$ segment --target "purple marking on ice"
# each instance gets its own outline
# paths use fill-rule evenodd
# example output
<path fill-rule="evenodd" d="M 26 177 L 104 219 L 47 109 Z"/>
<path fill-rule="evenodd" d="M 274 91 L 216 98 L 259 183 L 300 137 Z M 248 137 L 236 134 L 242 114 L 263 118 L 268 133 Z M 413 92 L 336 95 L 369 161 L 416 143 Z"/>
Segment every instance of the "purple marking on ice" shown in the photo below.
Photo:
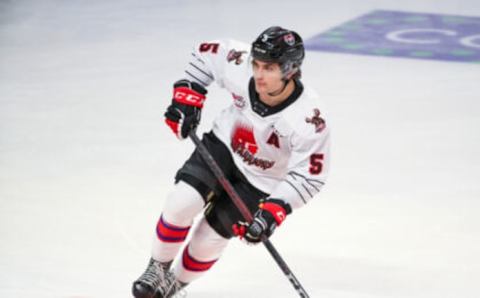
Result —
<path fill-rule="evenodd" d="M 465 62 L 473 62 L 480 63 L 480 17 L 472 17 L 419 13 L 412 13 L 393 11 L 377 10 L 312 37 L 305 42 L 307 50 L 335 52 L 370 55 L 400 57 Z"/>

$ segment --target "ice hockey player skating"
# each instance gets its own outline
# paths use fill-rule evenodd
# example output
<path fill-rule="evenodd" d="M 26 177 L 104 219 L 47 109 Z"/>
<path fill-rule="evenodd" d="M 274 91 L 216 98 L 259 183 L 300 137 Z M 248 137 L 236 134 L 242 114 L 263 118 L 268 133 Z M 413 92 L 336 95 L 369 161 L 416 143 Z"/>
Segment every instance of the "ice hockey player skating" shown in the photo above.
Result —
<path fill-rule="evenodd" d="M 168 195 L 157 225 L 151 257 L 146 270 L 133 284 L 132 291 L 135 298 L 172 297 L 211 268 L 220 257 L 229 240 L 236 235 L 251 243 L 259 243 L 262 237 L 269 237 L 291 212 L 303 206 L 319 192 L 324 184 L 329 170 L 329 158 L 330 130 L 325 118 L 325 111 L 315 91 L 301 82 L 301 67 L 305 54 L 302 39 L 296 32 L 279 27 L 270 27 L 259 35 L 251 45 L 232 40 L 221 40 L 202 43 L 195 48 L 185 69 L 185 76 L 173 85 L 173 99 L 165 114 L 166 123 L 180 140 L 187 138 L 190 132 L 198 126 L 203 105 L 207 103 L 207 88 L 214 81 L 231 94 L 231 104 L 216 117 L 211 131 L 203 135 L 202 142 L 220 166 L 223 172 L 254 216 L 253 222 L 246 222 L 196 150 L 177 172 L 173 191 Z M 202 217 L 194 229 L 190 230 L 194 217 L 203 212 Z M 189 232 L 191 236 L 189 243 L 183 246 Z M 179 261 L 172 268 L 171 263 L 178 256 Z"/>

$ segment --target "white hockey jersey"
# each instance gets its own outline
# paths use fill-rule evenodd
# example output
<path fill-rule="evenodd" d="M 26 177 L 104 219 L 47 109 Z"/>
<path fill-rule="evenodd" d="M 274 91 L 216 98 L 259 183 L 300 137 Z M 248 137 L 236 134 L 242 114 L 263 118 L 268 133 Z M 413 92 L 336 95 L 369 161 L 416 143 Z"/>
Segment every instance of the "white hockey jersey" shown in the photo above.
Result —
<path fill-rule="evenodd" d="M 290 204 L 293 209 L 303 206 L 317 194 L 324 184 L 329 170 L 330 154 L 329 150 L 330 138 L 329 126 L 325 120 L 325 115 L 317 95 L 313 90 L 298 81 L 295 98 L 272 108 L 267 107 L 258 100 L 252 77 L 252 68 L 249 56 L 250 45 L 232 40 L 213 41 L 199 45 L 192 53 L 192 58 L 185 71 L 188 79 L 208 87 L 214 80 L 220 87 L 227 89 L 232 95 L 232 104 L 218 115 L 214 121 L 213 132 L 229 149 L 236 165 L 252 185 L 274 198 L 281 199 Z"/>

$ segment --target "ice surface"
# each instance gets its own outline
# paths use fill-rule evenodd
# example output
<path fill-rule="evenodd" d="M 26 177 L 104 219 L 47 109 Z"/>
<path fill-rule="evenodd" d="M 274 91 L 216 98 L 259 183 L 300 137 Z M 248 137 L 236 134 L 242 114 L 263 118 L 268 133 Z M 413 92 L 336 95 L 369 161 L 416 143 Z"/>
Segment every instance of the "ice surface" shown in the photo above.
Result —
<path fill-rule="evenodd" d="M 306 38 L 370 11 L 379 9 L 480 16 L 480 4 L 477 0 L 413 1 L 214 1 L 136 1 L 130 0 L 80 1 L 0 1 L 0 297 L 53 297 L 57 298 L 130 297 L 130 284 L 143 270 L 149 256 L 151 237 L 166 194 L 172 187 L 174 173 L 194 147 L 187 141 L 179 144 L 163 123 L 163 112 L 171 97 L 171 83 L 180 77 L 191 48 L 197 41 L 228 37 L 250 41 L 267 26 L 278 24 L 298 30 Z M 480 65 L 309 52 L 304 67 L 304 79 L 315 87 L 329 106 L 329 121 L 333 128 L 333 167 L 326 189 L 307 207 L 293 214 L 271 240 L 312 297 L 346 298 L 389 297 L 429 298 L 452 297 L 473 298 L 480 297 L 480 218 L 480 133 Z M 188 288 L 188 297 L 296 297 L 296 293 L 263 247 L 248 247 L 234 240 L 213 270 Z M 215 87 L 210 90 L 201 130 L 207 130 L 213 116 L 229 102 L 225 92 Z"/>

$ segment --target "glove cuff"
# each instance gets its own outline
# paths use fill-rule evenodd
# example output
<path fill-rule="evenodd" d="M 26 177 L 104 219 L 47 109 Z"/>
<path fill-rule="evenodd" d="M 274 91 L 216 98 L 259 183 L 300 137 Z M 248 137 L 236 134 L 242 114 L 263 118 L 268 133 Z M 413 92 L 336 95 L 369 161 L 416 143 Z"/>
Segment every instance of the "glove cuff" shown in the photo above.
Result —
<path fill-rule="evenodd" d="M 277 199 L 269 199 L 260 205 L 260 209 L 264 210 L 270 213 L 273 217 L 278 227 L 286 218 L 287 214 L 291 214 L 291 208 L 288 204 L 281 200 Z"/>

